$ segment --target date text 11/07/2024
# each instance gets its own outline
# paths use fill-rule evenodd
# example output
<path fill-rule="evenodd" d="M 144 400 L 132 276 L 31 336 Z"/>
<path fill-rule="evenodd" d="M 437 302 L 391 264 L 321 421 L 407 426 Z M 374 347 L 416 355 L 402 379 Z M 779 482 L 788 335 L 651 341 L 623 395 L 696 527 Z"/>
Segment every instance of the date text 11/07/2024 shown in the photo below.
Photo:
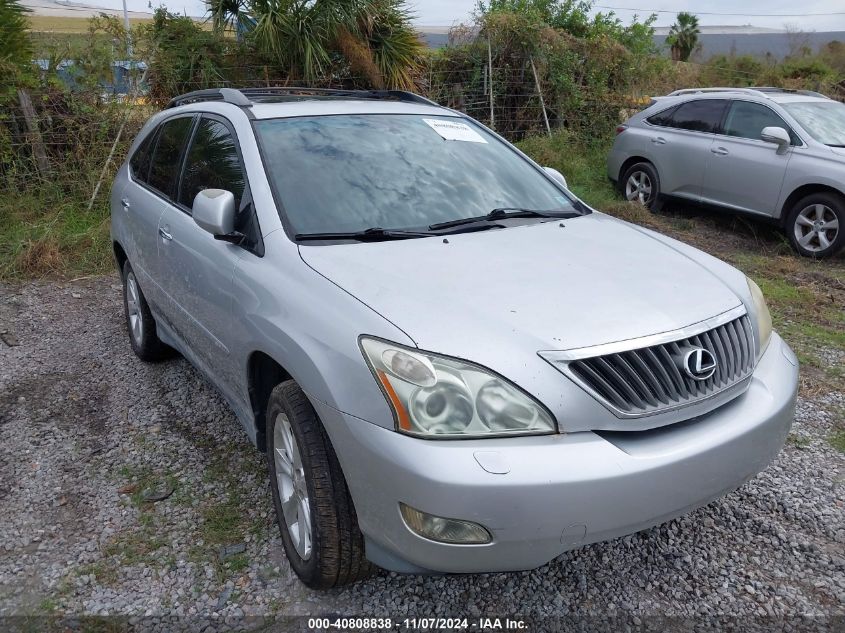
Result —
<path fill-rule="evenodd" d="M 462 618 L 413 617 L 396 620 L 391 618 L 367 617 L 340 617 L 332 618 L 325 617 L 321 618 L 308 618 L 308 628 L 312 630 L 389 630 L 393 629 L 417 631 L 422 630 L 466 630 L 485 631 L 508 630 L 528 630 L 528 625 L 524 620 L 518 619 L 492 617 Z"/>

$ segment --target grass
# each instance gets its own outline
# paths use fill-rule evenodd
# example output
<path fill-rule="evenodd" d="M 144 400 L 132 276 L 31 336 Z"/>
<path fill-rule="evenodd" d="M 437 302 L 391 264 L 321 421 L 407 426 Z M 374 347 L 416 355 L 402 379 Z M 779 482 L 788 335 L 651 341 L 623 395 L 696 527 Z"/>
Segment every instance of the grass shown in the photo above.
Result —
<path fill-rule="evenodd" d="M 0 229 L 0 278 L 12 278 L 53 276 L 74 277 L 107 272 L 112 265 L 109 234 L 109 216 L 101 201 L 91 211 L 87 211 L 87 202 L 51 184 L 31 191 L 21 192 L 14 196 L 6 195 L 0 203 L 0 215 L 3 219 Z"/>
<path fill-rule="evenodd" d="M 793 446 L 801 450 L 807 449 L 812 443 L 810 439 L 806 437 L 797 435 L 793 433 L 790 433 L 787 438 L 787 442 Z"/>
<path fill-rule="evenodd" d="M 830 444 L 839 452 L 845 454 L 845 430 L 839 431 L 833 434 L 829 439 Z"/>

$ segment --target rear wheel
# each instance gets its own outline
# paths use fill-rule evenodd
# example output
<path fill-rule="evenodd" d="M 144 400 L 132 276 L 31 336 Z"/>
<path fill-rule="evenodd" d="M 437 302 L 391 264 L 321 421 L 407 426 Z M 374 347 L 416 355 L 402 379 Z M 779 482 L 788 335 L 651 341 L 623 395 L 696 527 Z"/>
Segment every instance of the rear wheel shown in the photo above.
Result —
<path fill-rule="evenodd" d="M 131 346 L 136 356 L 147 362 L 156 362 L 167 358 L 173 355 L 174 350 L 160 341 L 157 334 L 156 324 L 130 263 L 126 261 L 123 267 L 123 294 L 126 323 Z"/>
<path fill-rule="evenodd" d="M 267 458 L 274 503 L 283 544 L 290 564 L 302 581 L 311 588 L 321 589 L 352 583 L 371 574 L 373 567 L 365 557 L 363 537 L 358 527 L 356 514 L 343 474 L 327 435 L 307 397 L 294 381 L 286 381 L 272 390 L 267 409 Z"/>
<path fill-rule="evenodd" d="M 653 165 L 647 162 L 640 162 L 629 167 L 625 172 L 620 182 L 622 193 L 628 201 L 639 203 L 653 211 L 658 211 L 660 206 L 660 182 L 658 174 Z"/>
<path fill-rule="evenodd" d="M 820 258 L 828 257 L 839 251 L 845 244 L 845 199 L 833 193 L 822 192 L 806 196 L 795 205 L 788 216 L 785 229 L 794 248 L 801 256 Z"/>

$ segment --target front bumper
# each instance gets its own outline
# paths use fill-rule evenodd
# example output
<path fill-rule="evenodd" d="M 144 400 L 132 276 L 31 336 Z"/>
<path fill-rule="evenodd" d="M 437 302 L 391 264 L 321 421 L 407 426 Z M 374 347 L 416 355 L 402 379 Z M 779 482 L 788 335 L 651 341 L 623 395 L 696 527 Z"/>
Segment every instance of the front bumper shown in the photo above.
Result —
<path fill-rule="evenodd" d="M 421 440 L 403 435 L 341 413 L 319 402 L 314 404 L 331 437 L 353 497 L 361 529 L 367 540 L 367 556 L 378 565 L 399 571 L 478 572 L 521 570 L 536 567 L 575 547 L 636 532 L 688 512 L 736 488 L 764 468 L 781 449 L 792 422 L 797 389 L 798 366 L 793 353 L 779 335 L 774 334 L 745 394 L 700 418 L 645 432 L 583 432 L 550 436 L 452 441 Z M 418 537 L 405 526 L 398 507 L 400 501 L 420 510 L 443 517 L 470 520 L 485 526 L 494 537 L 487 545 L 446 545 Z"/>

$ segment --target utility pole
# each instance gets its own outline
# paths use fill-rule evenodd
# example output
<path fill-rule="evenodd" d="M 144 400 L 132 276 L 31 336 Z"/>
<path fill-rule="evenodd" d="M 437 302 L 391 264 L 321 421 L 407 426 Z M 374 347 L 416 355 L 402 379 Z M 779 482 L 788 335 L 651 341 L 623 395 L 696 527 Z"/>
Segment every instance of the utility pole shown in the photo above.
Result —
<path fill-rule="evenodd" d="M 126 31 L 127 43 L 127 56 L 130 61 L 133 54 L 132 47 L 131 38 L 129 16 L 128 18 L 127 0 L 123 0 L 123 8 L 124 26 Z"/>

